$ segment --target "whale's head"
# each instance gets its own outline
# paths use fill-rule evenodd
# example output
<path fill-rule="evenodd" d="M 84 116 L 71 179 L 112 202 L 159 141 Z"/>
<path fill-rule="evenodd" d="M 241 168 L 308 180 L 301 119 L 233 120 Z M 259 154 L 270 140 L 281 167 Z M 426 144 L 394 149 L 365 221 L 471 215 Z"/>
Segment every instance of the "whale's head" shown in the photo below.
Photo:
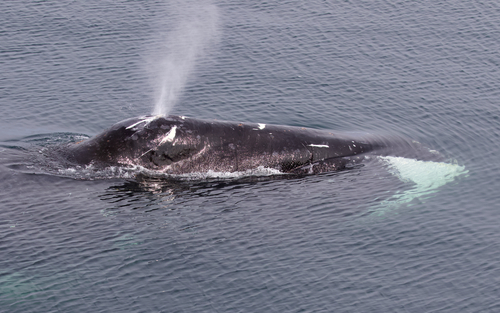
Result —
<path fill-rule="evenodd" d="M 159 116 L 146 116 L 124 120 L 92 138 L 72 144 L 68 147 L 67 157 L 70 162 L 82 165 L 92 164 L 100 167 L 120 165 L 137 165 L 149 168 L 161 168 L 190 157 L 201 149 L 200 139 L 193 136 L 183 127 L 185 121 L 185 117 L 157 115 Z"/>

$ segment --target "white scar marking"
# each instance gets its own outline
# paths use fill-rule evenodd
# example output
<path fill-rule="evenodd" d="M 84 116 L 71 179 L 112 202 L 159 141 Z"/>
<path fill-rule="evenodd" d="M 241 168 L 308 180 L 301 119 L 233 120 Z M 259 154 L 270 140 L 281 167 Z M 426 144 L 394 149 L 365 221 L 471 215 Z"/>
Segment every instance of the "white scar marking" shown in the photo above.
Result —
<path fill-rule="evenodd" d="M 308 146 L 314 147 L 325 148 L 329 148 L 329 146 L 327 145 L 310 144 Z"/>
<path fill-rule="evenodd" d="M 160 142 L 160 144 L 162 144 L 168 141 L 168 142 L 172 142 L 174 139 L 176 134 L 176 130 L 177 126 L 175 124 L 170 130 Z"/>
<path fill-rule="evenodd" d="M 149 152 L 153 150 L 154 149 L 150 149 L 148 150 L 139 157 L 139 158 L 143 156 Z"/>
<path fill-rule="evenodd" d="M 266 124 L 264 124 L 258 123 L 258 129 L 257 128 L 253 128 L 253 130 L 262 130 L 266 127 Z"/>
<path fill-rule="evenodd" d="M 180 116 L 180 118 L 184 120 L 186 117 L 187 116 Z"/>
<path fill-rule="evenodd" d="M 133 128 L 138 125 L 142 123 L 146 123 L 146 125 L 145 126 L 149 124 L 152 121 L 160 117 L 161 117 L 161 115 L 157 115 L 152 117 L 147 118 L 145 117 L 141 117 L 142 120 L 131 125 L 127 127 L 126 128 L 126 129 L 130 129 Z"/>

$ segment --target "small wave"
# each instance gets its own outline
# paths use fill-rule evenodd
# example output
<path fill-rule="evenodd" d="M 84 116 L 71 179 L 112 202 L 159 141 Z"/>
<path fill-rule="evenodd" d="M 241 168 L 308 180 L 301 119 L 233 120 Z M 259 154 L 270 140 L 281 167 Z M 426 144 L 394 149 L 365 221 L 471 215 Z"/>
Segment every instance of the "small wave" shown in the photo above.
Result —
<path fill-rule="evenodd" d="M 158 178 L 178 180 L 191 181 L 210 180 L 214 179 L 219 180 L 230 180 L 248 177 L 257 177 L 281 175 L 286 174 L 278 170 L 261 166 L 251 170 L 231 172 L 220 172 L 209 170 L 206 172 L 196 172 L 181 174 L 170 174 L 159 171 L 149 169 L 139 166 L 110 166 L 103 169 L 91 164 L 87 166 L 80 166 L 65 168 L 60 168 L 56 171 L 59 175 L 79 179 L 93 180 L 98 179 L 134 179 L 138 175 L 154 178 Z"/>
<path fill-rule="evenodd" d="M 218 172 L 210 170 L 206 172 L 197 172 L 184 174 L 174 175 L 170 175 L 173 177 L 189 180 L 220 179 L 224 180 L 231 179 L 236 179 L 245 177 L 258 176 L 265 176 L 282 175 L 286 174 L 276 169 L 268 168 L 260 166 L 255 169 L 248 170 L 244 171 L 228 172 Z"/>
<path fill-rule="evenodd" d="M 113 179 L 117 178 L 124 179 L 134 179 L 139 170 L 137 167 L 130 167 L 112 166 L 104 168 L 97 168 L 92 165 L 82 167 L 80 166 L 65 168 L 61 168 L 57 169 L 57 174 L 61 176 L 69 177 L 77 179 L 87 180 L 106 179 Z"/>

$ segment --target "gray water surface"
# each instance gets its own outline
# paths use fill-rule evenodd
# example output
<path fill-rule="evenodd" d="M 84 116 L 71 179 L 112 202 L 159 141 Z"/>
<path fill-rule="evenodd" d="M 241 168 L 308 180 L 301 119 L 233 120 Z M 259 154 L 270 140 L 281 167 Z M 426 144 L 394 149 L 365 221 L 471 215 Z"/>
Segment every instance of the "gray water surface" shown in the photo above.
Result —
<path fill-rule="evenodd" d="M 362 131 L 409 137 L 444 155 L 449 165 L 433 167 L 429 174 L 415 162 L 416 173 L 435 180 L 442 169 L 461 169 L 442 175 L 443 185 L 405 179 L 380 159 L 350 170 L 300 178 L 175 182 L 144 177 L 116 178 L 73 176 L 43 155 L 49 146 L 96 134 L 125 118 L 152 113 L 155 93 L 148 66 L 162 48 L 162 38 L 189 16 L 182 2 L 89 1 L 68 3 L 27 1 L 4 1 L 0 6 L 0 285 L 0 312 L 496 312 L 500 311 L 500 252 L 499 175 L 500 6 L 494 1 L 473 2 L 389 1 L 289 1 L 236 3 L 221 1 L 210 3 L 218 9 L 217 39 L 199 55 L 195 69 L 172 113 L 194 117 L 288 125 L 344 131 Z"/>

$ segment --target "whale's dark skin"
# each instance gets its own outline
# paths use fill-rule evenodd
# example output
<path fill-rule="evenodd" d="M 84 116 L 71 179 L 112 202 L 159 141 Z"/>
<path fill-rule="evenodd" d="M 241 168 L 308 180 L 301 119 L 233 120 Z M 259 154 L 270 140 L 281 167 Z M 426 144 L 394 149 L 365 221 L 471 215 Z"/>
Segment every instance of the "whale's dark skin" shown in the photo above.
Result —
<path fill-rule="evenodd" d="M 340 170 L 358 164 L 369 154 L 385 155 L 395 146 L 406 152 L 420 150 L 408 141 L 371 135 L 347 135 L 334 132 L 295 127 L 258 124 L 226 122 L 214 120 L 205 120 L 175 116 L 146 116 L 124 120 L 114 125 L 109 129 L 90 139 L 69 145 L 66 150 L 66 158 L 72 163 L 82 165 L 92 165 L 97 167 L 120 166 L 139 166 L 169 174 L 180 174 L 211 171 L 218 172 L 229 172 L 253 170 L 259 167 L 275 169 L 283 173 L 308 174 Z"/>

